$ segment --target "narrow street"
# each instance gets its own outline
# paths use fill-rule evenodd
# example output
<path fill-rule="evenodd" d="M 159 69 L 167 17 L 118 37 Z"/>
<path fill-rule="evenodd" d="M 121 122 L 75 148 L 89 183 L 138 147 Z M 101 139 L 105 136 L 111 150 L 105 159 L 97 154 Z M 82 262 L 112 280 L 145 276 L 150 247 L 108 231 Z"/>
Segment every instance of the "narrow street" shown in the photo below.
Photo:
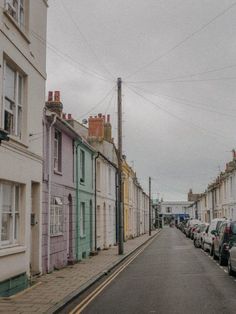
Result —
<path fill-rule="evenodd" d="M 180 231 L 174 228 L 166 227 L 156 239 L 117 277 L 83 310 L 83 314 L 99 313 L 103 314 L 110 313 L 173 313 L 236 313 L 236 278 L 227 276 L 226 269 L 221 267 L 210 257 L 200 249 L 195 249 L 191 240 L 187 239 Z"/>

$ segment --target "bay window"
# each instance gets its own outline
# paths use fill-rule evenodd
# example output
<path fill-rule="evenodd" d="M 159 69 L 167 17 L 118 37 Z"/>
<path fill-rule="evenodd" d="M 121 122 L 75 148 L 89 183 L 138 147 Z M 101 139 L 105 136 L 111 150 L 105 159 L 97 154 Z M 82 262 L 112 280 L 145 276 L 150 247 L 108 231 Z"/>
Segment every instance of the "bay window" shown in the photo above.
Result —
<path fill-rule="evenodd" d="M 20 72 L 15 70 L 5 61 L 4 64 L 4 103 L 3 118 L 3 122 L 4 130 L 10 134 L 21 138 L 22 128 L 22 117 L 23 95 L 23 86 L 24 80 L 23 76 Z"/>
<path fill-rule="evenodd" d="M 6 0 L 5 3 L 6 9 L 8 13 L 16 22 L 20 27 L 23 27 L 25 22 L 25 0 Z"/>
<path fill-rule="evenodd" d="M 8 183 L 0 183 L 0 247 L 3 247 L 11 245 L 17 244 L 19 240 L 19 225 L 20 203 L 20 186 L 16 184 Z"/>

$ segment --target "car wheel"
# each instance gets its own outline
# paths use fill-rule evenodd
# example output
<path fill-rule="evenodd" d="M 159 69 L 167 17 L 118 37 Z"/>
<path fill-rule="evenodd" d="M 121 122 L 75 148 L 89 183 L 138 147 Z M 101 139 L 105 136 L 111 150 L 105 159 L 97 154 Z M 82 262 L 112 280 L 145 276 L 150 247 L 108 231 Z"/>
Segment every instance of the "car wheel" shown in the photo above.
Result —
<path fill-rule="evenodd" d="M 212 245 L 210 251 L 210 256 L 215 256 L 213 255 L 214 253 L 214 247 Z"/>
<path fill-rule="evenodd" d="M 196 240 L 195 238 L 193 242 L 195 247 L 197 248 L 197 245 Z"/>
<path fill-rule="evenodd" d="M 235 275 L 234 274 L 234 272 L 233 272 L 230 259 L 228 261 L 228 274 L 231 276 Z"/>
<path fill-rule="evenodd" d="M 217 260 L 217 257 L 215 253 L 214 246 L 212 249 L 212 255 L 214 260 Z"/>
<path fill-rule="evenodd" d="M 219 265 L 221 266 L 225 265 L 225 262 L 223 258 L 222 257 L 221 253 L 219 253 Z"/>

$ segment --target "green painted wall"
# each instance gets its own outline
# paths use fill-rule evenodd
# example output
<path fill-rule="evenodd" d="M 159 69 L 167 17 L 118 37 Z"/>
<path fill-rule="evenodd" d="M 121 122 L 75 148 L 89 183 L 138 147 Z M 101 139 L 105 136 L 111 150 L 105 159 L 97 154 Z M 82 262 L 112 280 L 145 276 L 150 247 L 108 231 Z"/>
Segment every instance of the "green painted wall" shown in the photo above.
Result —
<path fill-rule="evenodd" d="M 81 143 L 77 143 L 76 167 L 77 205 L 76 204 L 77 210 L 77 259 L 80 260 L 84 258 L 88 257 L 93 247 L 93 226 L 94 200 L 94 193 L 93 170 L 94 169 L 93 162 L 93 158 L 94 152 L 85 145 Z M 81 156 L 81 151 L 85 152 L 84 153 L 84 163 L 85 167 L 84 176 L 84 180 L 82 180 Z M 81 203 L 84 203 L 84 231 L 83 235 L 81 234 L 82 214 L 81 215 L 82 208 Z"/>
<path fill-rule="evenodd" d="M 26 273 L 24 273 L 17 276 L 11 278 L 4 281 L 0 282 L 0 297 L 8 297 L 17 293 L 23 290 L 29 286 L 29 282 Z"/>

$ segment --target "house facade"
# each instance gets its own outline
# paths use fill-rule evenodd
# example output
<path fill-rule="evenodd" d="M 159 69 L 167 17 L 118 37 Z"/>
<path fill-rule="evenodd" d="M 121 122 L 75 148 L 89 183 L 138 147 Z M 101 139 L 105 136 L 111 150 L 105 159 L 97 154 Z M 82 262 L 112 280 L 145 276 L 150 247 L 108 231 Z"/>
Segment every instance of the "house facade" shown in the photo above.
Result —
<path fill-rule="evenodd" d="M 69 124 L 62 119 L 62 111 L 63 107 L 60 98 L 59 92 L 49 92 L 49 97 L 44 111 L 43 128 L 43 148 L 44 154 L 43 177 L 43 199 L 42 222 L 42 262 L 43 272 L 49 272 L 63 267 L 75 261 L 76 257 L 75 244 L 76 246 L 76 184 L 74 164 L 74 144 L 79 136 L 77 134 Z"/>
<path fill-rule="evenodd" d="M 41 44 L 38 38 L 39 35 L 42 41 L 46 41 L 47 14 L 47 1 L 43 0 L 34 1 L 24 0 L 8 1 L 0 0 L 0 93 L 0 129 L 8 133 L 10 138 L 8 142 L 2 141 L 0 148 L 0 158 L 1 162 L 0 173 L 0 296 L 8 296 L 26 287 L 31 276 L 42 272 L 41 250 L 42 246 L 41 230 L 42 198 L 42 165 L 43 161 L 42 150 L 42 113 L 44 105 L 46 72 L 46 46 Z"/>
<path fill-rule="evenodd" d="M 91 116 L 88 120 L 88 141 L 96 151 L 95 164 L 95 209 L 96 213 L 95 220 L 95 229 L 96 237 L 95 250 L 103 249 L 107 249 L 117 243 L 117 165 L 118 163 L 116 149 L 112 137 L 112 127 L 110 123 L 110 115 L 104 116 L 100 114 L 95 117 Z"/>

